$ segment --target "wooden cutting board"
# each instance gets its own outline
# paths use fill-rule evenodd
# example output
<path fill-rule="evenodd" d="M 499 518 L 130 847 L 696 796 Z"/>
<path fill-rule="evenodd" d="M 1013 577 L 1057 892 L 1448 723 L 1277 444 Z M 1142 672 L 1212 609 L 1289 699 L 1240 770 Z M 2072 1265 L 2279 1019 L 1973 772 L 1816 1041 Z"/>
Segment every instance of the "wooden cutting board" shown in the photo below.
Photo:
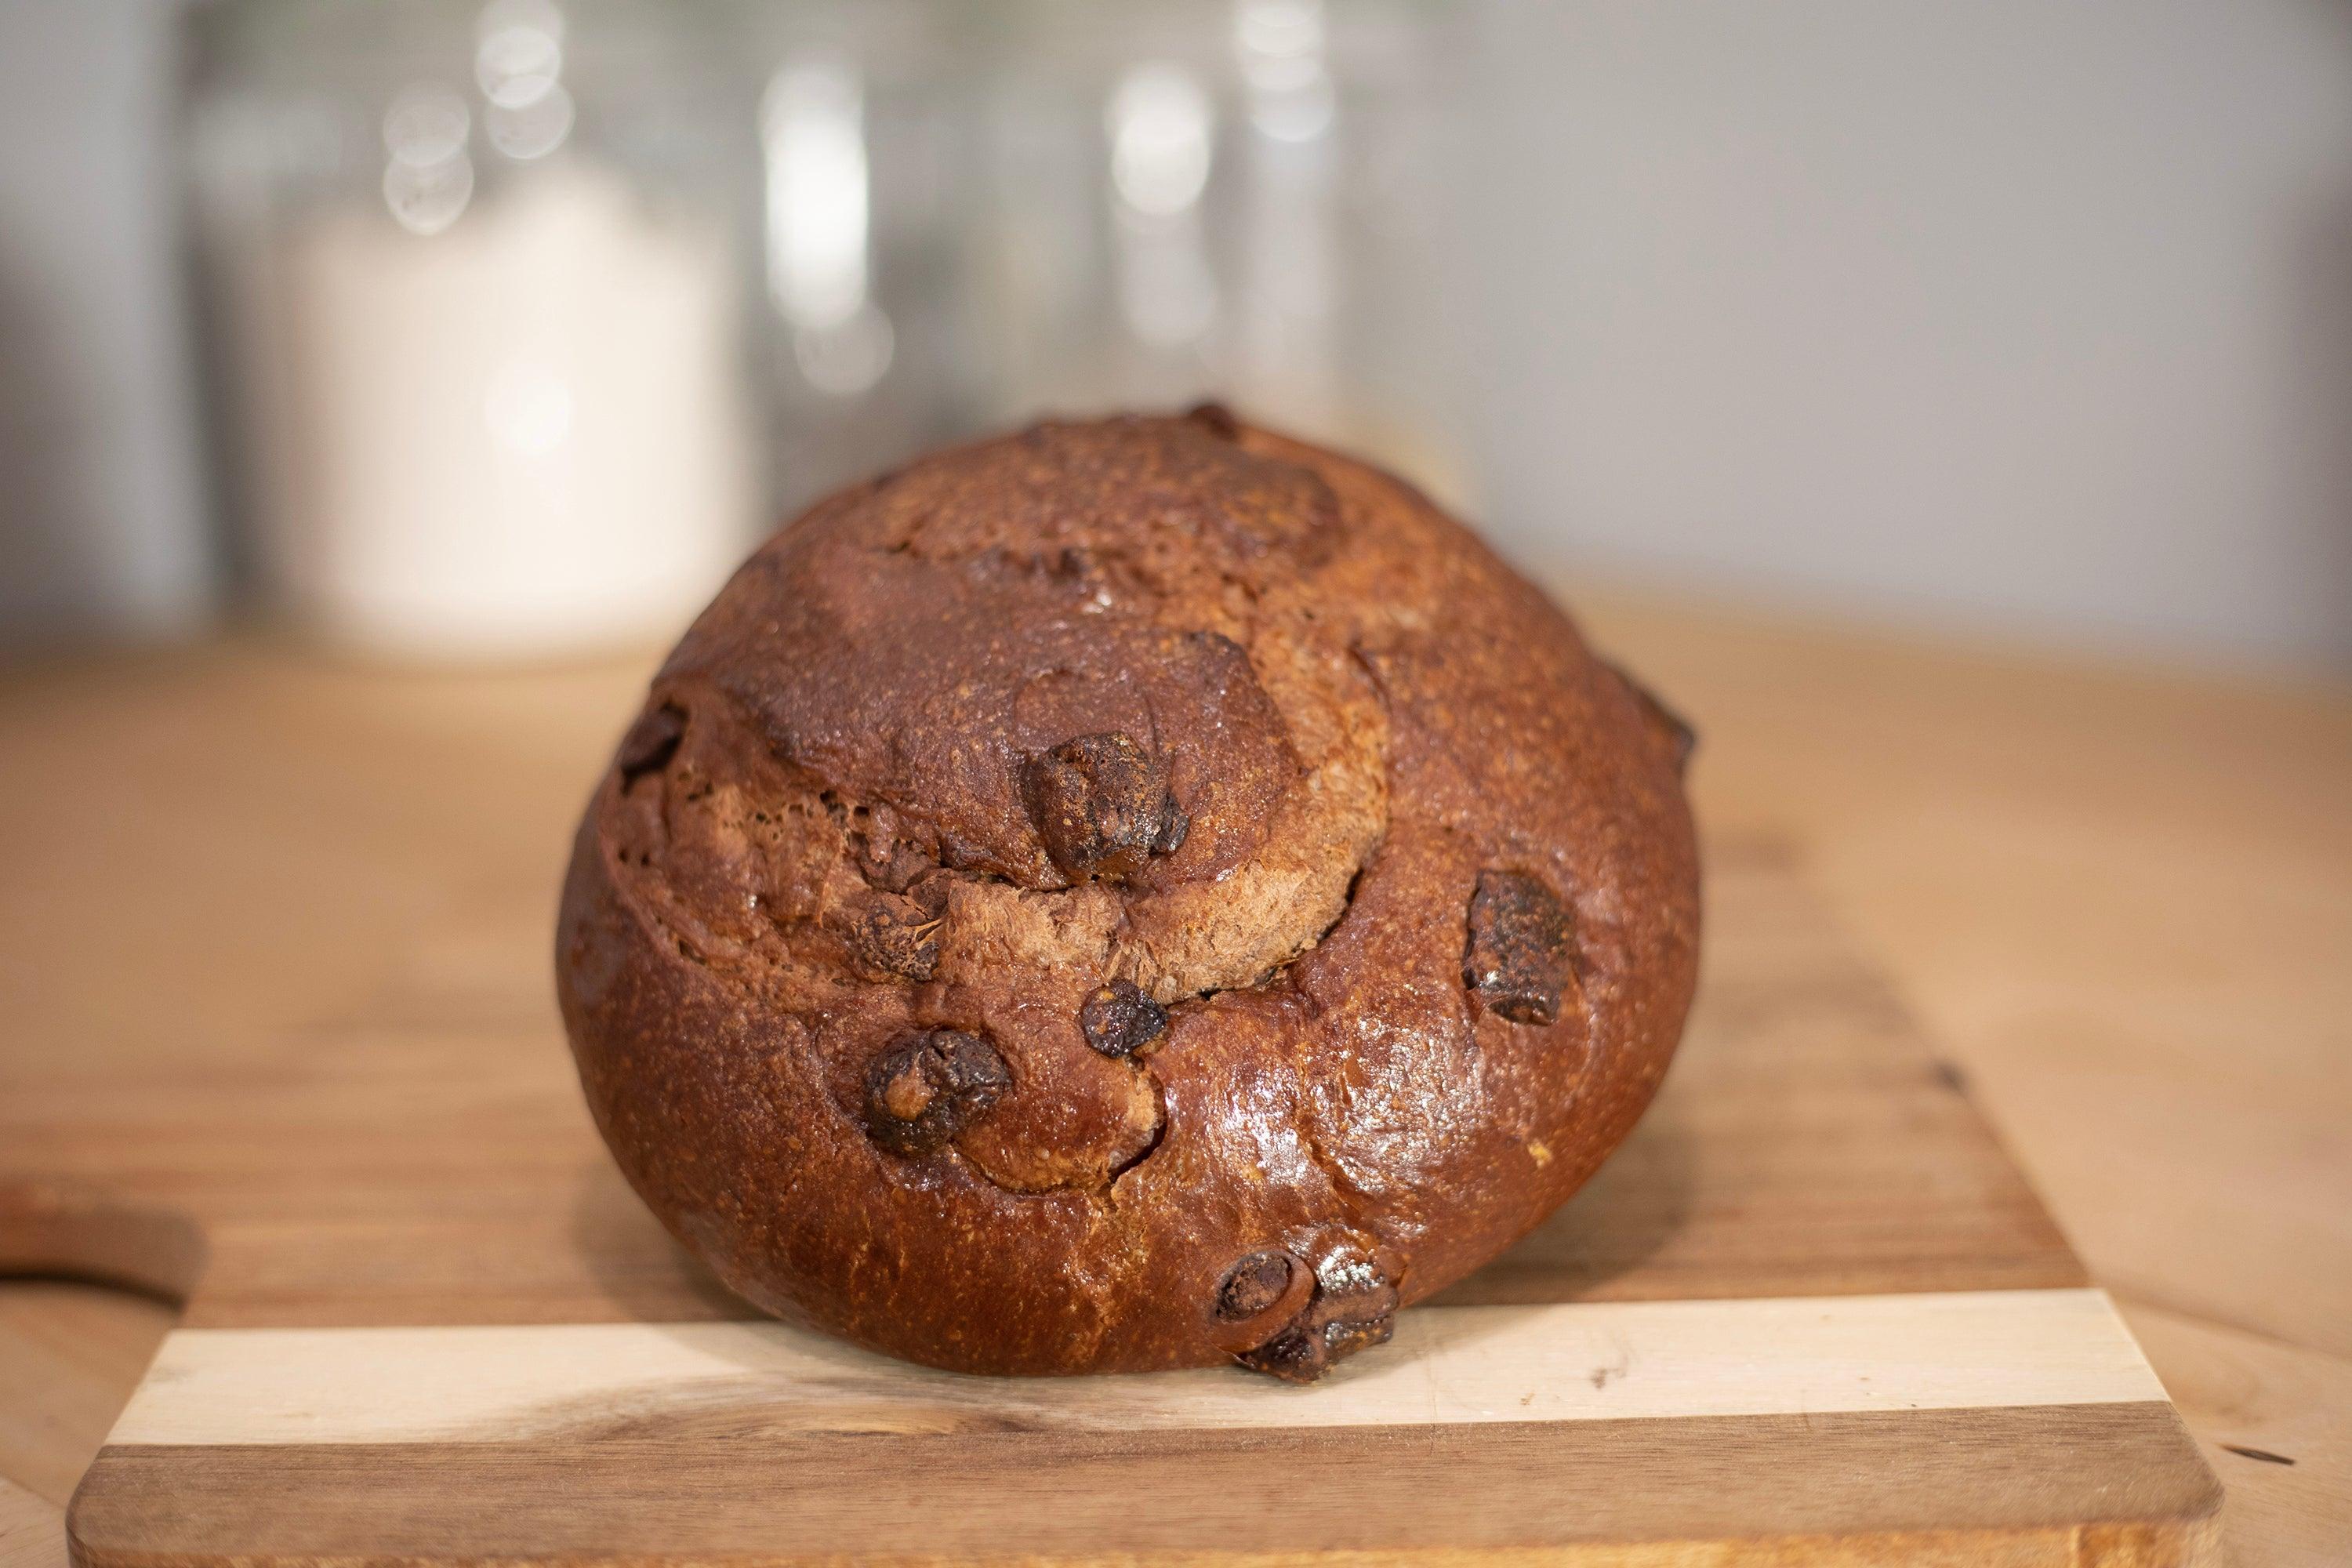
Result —
<path fill-rule="evenodd" d="M 1580 1198 L 1512 1254 L 1401 1321 L 1396 1341 L 1302 1391 L 1232 1371 L 1039 1383 L 965 1378 L 893 1363 L 749 1315 L 669 1242 L 619 1181 L 582 1111 L 541 973 L 542 912 L 505 900 L 488 926 L 419 933 L 368 1003 L 224 1071 L 205 1065 L 0 1118 L 0 1261 L 126 1279 L 188 1296 L 187 1311 L 80 1488 L 69 1524 L 84 1565 L 562 1563 L 1445 1563 L 2185 1564 L 2218 1561 L 2218 1488 L 2130 1338 L 1966 1095 L 1770 845 L 1713 845 L 1702 1000 L 1665 1091 L 1635 1136 Z M 34 1184 L 44 1159 L 85 1184 Z"/>

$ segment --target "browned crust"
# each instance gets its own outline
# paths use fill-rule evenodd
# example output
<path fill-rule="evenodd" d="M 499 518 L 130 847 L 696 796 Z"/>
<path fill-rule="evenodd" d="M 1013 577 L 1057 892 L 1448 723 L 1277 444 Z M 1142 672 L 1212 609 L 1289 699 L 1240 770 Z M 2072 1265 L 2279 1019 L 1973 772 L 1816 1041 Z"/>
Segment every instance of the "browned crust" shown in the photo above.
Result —
<path fill-rule="evenodd" d="M 1674 740 L 1552 605 L 1410 488 L 1360 463 L 1254 429 L 1179 418 L 1054 426 L 939 455 L 821 504 L 760 550 L 675 650 L 582 825 L 562 907 L 558 985 L 590 1106 L 624 1170 L 655 1212 L 732 1287 L 766 1309 L 909 1359 L 982 1373 L 1065 1373 L 1207 1363 L 1311 1328 L 1335 1354 L 1384 1337 L 1370 1315 L 1426 1297 L 1499 1252 L 1570 1194 L 1632 1127 L 1664 1071 L 1695 980 L 1698 868 Z M 1484 872 L 1538 880 L 1561 902 L 1570 946 L 1554 1022 L 1513 1021 L 1465 983 L 1471 904 Z M 925 1030 L 963 1031 L 1000 1052 L 1011 1081 L 946 1142 L 874 1136 L 869 1077 L 879 1057 Z M 1128 1054 L 1088 1046 L 1085 1003 L 1114 980 L 1166 1009 L 1166 1027 Z M 1280 1303 L 1236 1325 L 1218 1307 L 1235 1263 L 1269 1249 L 1301 1260 Z"/>

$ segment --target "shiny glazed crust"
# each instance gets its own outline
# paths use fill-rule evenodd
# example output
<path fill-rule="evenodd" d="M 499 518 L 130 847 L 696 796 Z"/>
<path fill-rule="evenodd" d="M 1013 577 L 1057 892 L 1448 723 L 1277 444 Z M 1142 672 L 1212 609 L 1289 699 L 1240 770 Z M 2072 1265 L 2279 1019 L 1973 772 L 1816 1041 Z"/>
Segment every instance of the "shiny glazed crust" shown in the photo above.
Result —
<path fill-rule="evenodd" d="M 1665 1070 L 1695 982 L 1698 868 L 1678 770 L 1687 737 L 1656 704 L 1587 651 L 1560 611 L 1412 489 L 1368 466 L 1204 412 L 1055 426 L 936 455 L 819 504 L 755 553 L 670 655 L 584 816 L 562 897 L 558 991 L 590 1106 L 620 1165 L 656 1214 L 730 1287 L 765 1310 L 909 1360 L 972 1372 L 1040 1374 L 1242 1363 L 1300 1381 L 1387 1335 L 1393 1313 L 1492 1258 L 1568 1198 L 1627 1133 Z"/>

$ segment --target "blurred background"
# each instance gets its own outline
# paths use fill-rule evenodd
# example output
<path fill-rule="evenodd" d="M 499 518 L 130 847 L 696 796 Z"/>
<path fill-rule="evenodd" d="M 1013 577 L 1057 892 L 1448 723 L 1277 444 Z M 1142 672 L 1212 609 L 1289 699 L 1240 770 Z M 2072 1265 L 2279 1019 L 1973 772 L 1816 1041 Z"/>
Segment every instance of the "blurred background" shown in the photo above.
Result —
<path fill-rule="evenodd" d="M 1460 504 L 1530 569 L 2175 660 L 2339 676 L 2352 669 L 2352 8 L 2328 0 L 1554 5 L 1398 0 L 0 0 L 0 647 L 180 637 L 232 616 L 403 659 L 533 658 L 666 636 L 782 512 L 922 447 L 1049 412 L 1178 404 L 1202 395 L 1372 454 Z"/>

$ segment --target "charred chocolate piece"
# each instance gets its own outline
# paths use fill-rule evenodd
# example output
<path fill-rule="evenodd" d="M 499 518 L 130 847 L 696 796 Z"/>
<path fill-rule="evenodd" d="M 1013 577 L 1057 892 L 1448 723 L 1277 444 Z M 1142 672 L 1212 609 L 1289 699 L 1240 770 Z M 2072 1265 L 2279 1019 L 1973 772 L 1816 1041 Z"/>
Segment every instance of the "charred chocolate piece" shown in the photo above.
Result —
<path fill-rule="evenodd" d="M 1465 982 L 1487 1009 L 1514 1023 L 1549 1026 L 1557 1019 L 1563 989 L 1574 984 L 1568 912 L 1551 889 L 1538 879 L 1517 872 L 1483 870 L 1468 910 L 1468 936 L 1465 957 Z"/>
<path fill-rule="evenodd" d="M 1238 438 L 1241 429 L 1240 422 L 1233 412 L 1223 404 L 1212 400 L 1199 403 L 1186 411 L 1185 418 L 1222 439 L 1234 440 Z"/>
<path fill-rule="evenodd" d="M 877 894 L 856 916 L 849 938 L 853 957 L 861 971 L 876 978 L 893 976 L 926 982 L 934 975 L 939 957 L 937 932 L 942 921 L 909 899 Z"/>
<path fill-rule="evenodd" d="M 1257 1316 L 1274 1307 L 1288 1289 L 1297 1264 L 1289 1254 L 1276 1249 L 1249 1254 L 1234 1265 L 1221 1284 L 1215 1304 L 1216 1316 L 1226 1321 L 1240 1322 Z"/>
<path fill-rule="evenodd" d="M 1000 1054 L 985 1038 L 963 1031 L 938 1029 L 909 1036 L 879 1055 L 869 1068 L 866 1109 L 866 1130 L 877 1143 L 895 1153 L 912 1158 L 937 1151 L 992 1108 L 1011 1085 L 1011 1075 Z"/>
<path fill-rule="evenodd" d="M 1351 1246 L 1331 1253 L 1318 1268 L 1314 1292 L 1306 1306 L 1277 1334 L 1255 1349 L 1240 1353 L 1235 1359 L 1244 1366 L 1295 1383 L 1313 1383 L 1340 1359 L 1390 1340 L 1400 1299 L 1399 1288 L 1371 1258 Z"/>
<path fill-rule="evenodd" d="M 646 774 L 665 768 L 680 748 L 687 724 L 686 711 L 667 702 L 641 715 L 625 734 L 618 749 L 616 763 L 625 788 Z"/>
<path fill-rule="evenodd" d="M 1086 1041 L 1095 1050 L 1108 1057 L 1125 1058 L 1156 1040 L 1165 1032 L 1168 1021 L 1166 1010 L 1126 979 L 1116 979 L 1090 993 L 1080 1007 L 1079 1021 Z"/>
<path fill-rule="evenodd" d="M 1290 1382 L 1305 1384 L 1318 1380 L 1329 1363 L 1317 1330 L 1304 1326 L 1287 1329 L 1263 1345 L 1235 1356 L 1240 1365 Z"/>
<path fill-rule="evenodd" d="M 1115 731 L 1076 737 L 1032 760 L 1025 766 L 1022 781 L 1025 804 L 1053 864 L 1074 880 L 1094 878 L 1118 879 L 1134 873 L 1153 853 L 1170 853 L 1181 843 L 1188 825 L 1171 795 L 1164 763 L 1130 737 Z"/>
<path fill-rule="evenodd" d="M 1335 1321 L 1326 1325 L 1323 1331 L 1323 1345 L 1327 1365 L 1361 1350 L 1385 1343 L 1393 1336 L 1394 1319 L 1392 1313 L 1361 1321 Z"/>
<path fill-rule="evenodd" d="M 1653 731 L 1665 737 L 1673 747 L 1678 773 L 1685 773 L 1698 740 L 1696 731 L 1684 717 L 1622 668 L 1612 664 L 1604 666 L 1627 687 Z"/>

